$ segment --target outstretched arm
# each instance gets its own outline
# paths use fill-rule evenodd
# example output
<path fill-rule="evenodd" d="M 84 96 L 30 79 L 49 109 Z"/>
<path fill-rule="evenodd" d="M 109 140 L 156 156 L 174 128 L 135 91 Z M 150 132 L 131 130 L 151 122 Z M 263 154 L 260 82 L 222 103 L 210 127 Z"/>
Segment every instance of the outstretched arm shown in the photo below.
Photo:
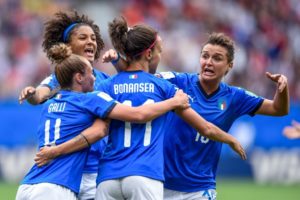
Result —
<path fill-rule="evenodd" d="M 237 140 L 231 135 L 223 131 L 219 128 L 211 123 L 207 121 L 191 108 L 187 108 L 189 109 L 181 110 L 176 110 L 176 113 L 200 133 L 204 136 L 212 140 L 225 143 L 230 145 L 230 146 L 235 152 L 239 154 L 242 159 L 245 160 L 246 158 L 246 154 L 243 148 L 239 142 L 238 140 Z"/>
<path fill-rule="evenodd" d="M 88 147 L 92 144 L 106 136 L 108 134 L 109 124 L 109 120 L 104 121 L 100 119 L 96 119 L 92 126 L 86 129 L 77 136 L 70 140 L 59 145 L 55 146 L 48 146 L 42 147 L 38 153 L 36 154 L 35 161 L 38 166 L 42 166 L 48 163 L 55 158 L 59 156 L 64 155 L 78 151 Z"/>
<path fill-rule="evenodd" d="M 178 109 L 176 108 L 183 109 L 187 108 L 190 106 L 188 97 L 182 90 L 178 90 L 173 98 L 171 98 L 167 100 L 155 103 L 154 102 L 140 106 L 136 107 L 131 107 L 121 104 L 117 104 L 113 109 L 108 115 L 109 118 L 114 119 L 130 122 L 143 123 L 147 123 L 145 122 L 150 121 L 167 112 L 171 110 Z"/>
<path fill-rule="evenodd" d="M 256 114 L 279 116 L 287 115 L 289 111 L 289 95 L 287 78 L 284 75 L 280 74 L 272 74 L 268 72 L 266 72 L 266 76 L 277 84 L 277 88 L 273 100 L 271 100 L 265 99 L 260 107 L 257 111 Z"/>

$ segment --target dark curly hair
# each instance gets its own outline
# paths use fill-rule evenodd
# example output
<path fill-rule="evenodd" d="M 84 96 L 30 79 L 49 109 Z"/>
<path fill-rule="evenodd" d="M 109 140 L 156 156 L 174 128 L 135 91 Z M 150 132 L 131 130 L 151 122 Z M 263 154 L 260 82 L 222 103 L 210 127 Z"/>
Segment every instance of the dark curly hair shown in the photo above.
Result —
<path fill-rule="evenodd" d="M 48 52 L 51 47 L 60 43 L 64 42 L 63 39 L 63 34 L 65 29 L 69 26 L 74 23 L 78 23 L 83 25 L 87 25 L 91 27 L 94 32 L 96 37 L 97 49 L 95 55 L 95 60 L 97 60 L 100 56 L 100 52 L 104 47 L 104 43 L 101 37 L 100 31 L 99 27 L 95 24 L 93 20 L 89 19 L 90 18 L 86 15 L 80 15 L 77 11 L 65 12 L 61 12 L 61 11 L 56 13 L 54 18 L 46 22 L 45 25 L 44 39 L 42 44 L 43 50 L 47 55 L 48 59 L 50 57 L 49 56 Z M 74 30 L 80 26 L 76 26 L 73 30 L 72 29 L 70 33 L 71 35 Z M 67 39 L 66 43 L 69 43 L 69 39 Z"/>

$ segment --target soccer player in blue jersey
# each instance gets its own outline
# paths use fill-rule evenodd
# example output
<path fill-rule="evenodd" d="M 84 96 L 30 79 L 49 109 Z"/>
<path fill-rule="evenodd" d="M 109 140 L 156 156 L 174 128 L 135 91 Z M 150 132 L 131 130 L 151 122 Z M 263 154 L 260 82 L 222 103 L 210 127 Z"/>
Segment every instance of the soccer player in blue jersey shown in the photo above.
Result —
<path fill-rule="evenodd" d="M 81 134 L 82 131 L 90 126 L 96 118 L 104 118 L 108 117 L 113 119 L 129 121 L 139 123 L 151 120 L 168 111 L 182 106 L 181 104 L 188 101 L 187 96 L 175 97 L 163 102 L 141 106 L 135 108 L 117 103 L 106 93 L 97 91 L 93 92 L 95 78 L 91 64 L 86 58 L 78 55 L 72 54 L 71 48 L 64 44 L 52 46 L 48 53 L 49 58 L 56 63 L 55 70 L 55 75 L 60 85 L 61 89 L 55 96 L 44 103 L 38 130 L 38 144 L 39 148 L 49 145 L 57 145 L 73 138 L 80 144 L 84 143 L 86 147 L 96 140 L 106 135 L 106 123 L 102 122 L 102 130 L 97 130 L 96 134 L 91 139 L 91 135 Z M 18 190 L 16 200 L 36 200 L 34 199 L 56 200 L 67 199 L 65 200 L 77 199 L 76 194 L 78 194 L 84 165 L 85 165 L 89 148 L 57 158 L 47 165 L 40 167 L 34 165 L 24 179 Z"/>
<path fill-rule="evenodd" d="M 184 73 L 170 72 L 160 73 L 160 76 L 174 84 L 188 94 L 192 98 L 191 107 L 208 121 L 214 124 L 224 131 L 227 132 L 235 120 L 239 117 L 247 114 L 251 116 L 258 114 L 276 116 L 286 115 L 289 110 L 289 99 L 287 82 L 287 78 L 281 74 L 277 74 L 265 73 L 268 78 L 276 83 L 277 89 L 273 100 L 264 99 L 244 89 L 228 85 L 222 81 L 223 77 L 232 69 L 234 56 L 234 45 L 232 40 L 227 36 L 221 33 L 214 33 L 209 36 L 208 40 L 204 45 L 201 52 L 200 63 L 201 68 L 199 73 Z M 165 162 L 165 182 L 164 199 L 169 200 L 183 200 L 196 199 L 211 200 L 216 199 L 216 172 L 222 146 L 222 143 L 211 140 L 196 130 L 177 116 L 171 113 L 169 117 L 168 127 L 166 130 L 166 138 L 174 138 L 170 141 L 166 140 L 164 144 Z"/>
<path fill-rule="evenodd" d="M 48 54 L 49 49 L 54 45 L 61 43 L 67 44 L 72 48 L 72 52 L 82 56 L 89 60 L 92 63 L 99 58 L 100 52 L 104 46 L 103 40 L 102 40 L 99 27 L 90 19 L 85 15 L 81 15 L 75 11 L 73 12 L 59 12 L 55 14 L 55 17 L 46 22 L 43 41 L 43 50 Z M 84 171 L 79 197 L 80 200 L 92 199 L 95 196 L 96 186 L 95 182 L 98 169 L 98 160 L 102 150 L 106 144 L 106 139 L 99 141 L 91 146 L 91 148 Z M 19 98 L 20 102 L 26 99 L 31 104 L 35 105 L 43 102 L 53 95 L 59 90 L 60 86 L 54 74 L 52 74 L 41 82 L 41 84 L 36 88 L 29 86 L 24 88 L 21 92 Z M 96 69 L 92 69 L 96 79 L 94 89 L 97 90 L 100 82 L 108 78 L 108 75 Z"/>

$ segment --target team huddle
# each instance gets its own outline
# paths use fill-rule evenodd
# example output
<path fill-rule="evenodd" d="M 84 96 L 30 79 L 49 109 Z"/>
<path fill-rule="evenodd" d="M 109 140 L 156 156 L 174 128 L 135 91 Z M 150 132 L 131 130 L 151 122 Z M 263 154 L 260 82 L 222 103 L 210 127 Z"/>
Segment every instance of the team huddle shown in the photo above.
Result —
<path fill-rule="evenodd" d="M 16 198 L 18 200 L 52 199 L 110 200 L 151 200 L 216 199 L 216 172 L 223 142 L 228 144 L 242 159 L 246 159 L 246 153 L 237 139 L 227 133 L 235 120 L 241 116 L 258 114 L 276 116 L 286 115 L 289 110 L 289 99 L 287 79 L 284 75 L 266 72 L 266 76 L 278 86 L 273 100 L 266 99 L 241 88 L 229 85 L 221 80 L 233 68 L 234 52 L 234 42 L 223 33 L 211 33 L 201 49 L 199 73 L 172 72 L 156 73 L 163 49 L 163 41 L 158 32 L 150 26 L 142 24 L 129 27 L 125 18 L 115 18 L 109 25 L 109 35 L 114 48 L 104 53 L 102 61 L 112 63 L 118 73 L 110 77 L 104 73 L 93 68 L 93 64 L 97 61 L 104 46 L 98 26 L 85 15 L 80 15 L 75 11 L 69 13 L 59 12 L 45 24 L 43 49 L 54 66 L 54 73 L 45 79 L 37 88 L 29 86 L 22 90 L 19 98 L 20 102 L 25 100 L 34 105 L 43 103 L 38 132 L 38 152 L 35 158 L 36 163 L 27 174 L 19 187 Z"/>

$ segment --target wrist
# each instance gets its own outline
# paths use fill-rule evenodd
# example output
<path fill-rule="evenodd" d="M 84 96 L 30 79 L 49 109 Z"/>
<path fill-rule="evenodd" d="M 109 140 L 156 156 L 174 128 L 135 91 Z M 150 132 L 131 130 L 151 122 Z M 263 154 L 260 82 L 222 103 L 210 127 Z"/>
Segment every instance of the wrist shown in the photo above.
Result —
<path fill-rule="evenodd" d="M 172 108 L 172 109 L 176 109 L 180 107 L 181 106 L 180 101 L 177 100 L 176 97 L 172 97 L 174 98 L 168 99 L 170 100 L 170 104 Z"/>
<path fill-rule="evenodd" d="M 117 58 L 111 61 L 112 64 L 115 65 L 117 64 L 120 58 L 120 54 L 118 52 L 117 54 Z"/>
<path fill-rule="evenodd" d="M 51 156 L 52 155 L 51 157 L 52 159 L 62 155 L 62 152 L 60 148 L 58 147 L 60 146 L 54 146 L 53 145 L 52 150 Z"/>

